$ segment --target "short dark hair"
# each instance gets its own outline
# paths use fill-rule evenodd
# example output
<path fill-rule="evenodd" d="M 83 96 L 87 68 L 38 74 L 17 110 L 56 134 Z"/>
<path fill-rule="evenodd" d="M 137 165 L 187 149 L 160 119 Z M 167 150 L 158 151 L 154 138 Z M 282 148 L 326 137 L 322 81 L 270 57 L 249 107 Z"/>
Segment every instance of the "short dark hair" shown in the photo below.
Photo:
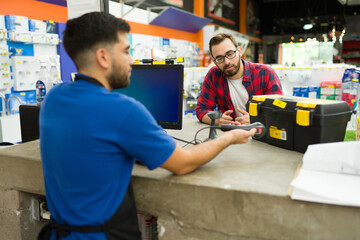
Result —
<path fill-rule="evenodd" d="M 78 68 L 83 66 L 83 62 L 81 56 L 83 54 L 100 44 L 107 45 L 115 44 L 119 41 L 118 36 L 119 32 L 127 33 L 131 30 L 129 24 L 125 21 L 107 13 L 101 12 L 91 12 L 80 16 L 80 17 L 68 20 L 65 31 L 64 30 L 63 44 L 66 51 Z"/>
<path fill-rule="evenodd" d="M 238 45 L 235 39 L 231 34 L 225 33 L 219 33 L 210 39 L 209 44 L 209 50 L 212 57 L 213 57 L 212 52 L 212 46 L 220 44 L 220 43 L 226 39 L 230 39 L 236 48 Z"/>

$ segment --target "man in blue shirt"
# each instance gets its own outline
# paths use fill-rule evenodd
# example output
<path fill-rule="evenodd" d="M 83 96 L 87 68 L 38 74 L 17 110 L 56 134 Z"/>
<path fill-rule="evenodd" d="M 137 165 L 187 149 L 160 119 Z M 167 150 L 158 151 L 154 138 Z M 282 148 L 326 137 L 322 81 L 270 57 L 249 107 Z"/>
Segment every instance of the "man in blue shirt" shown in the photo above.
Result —
<path fill-rule="evenodd" d="M 144 106 L 134 99 L 110 90 L 128 86 L 131 72 L 131 66 L 134 62 L 129 52 L 130 48 L 128 39 L 129 25 L 124 21 L 106 13 L 94 12 L 68 21 L 63 40 L 64 47 L 77 66 L 78 72 L 75 78 L 75 82 L 59 84 L 50 91 L 43 102 L 40 113 L 40 144 L 44 175 L 47 203 L 52 216 L 51 222 L 39 235 L 39 239 L 116 239 L 141 239 L 137 221 L 136 212 L 130 181 L 135 158 L 140 161 L 151 170 L 160 166 L 178 175 L 185 174 L 194 170 L 209 161 L 230 144 L 246 143 L 249 137 L 255 135 L 255 128 L 250 131 L 232 130 L 211 141 L 186 149 L 179 147 L 171 137 L 164 132 Z"/>

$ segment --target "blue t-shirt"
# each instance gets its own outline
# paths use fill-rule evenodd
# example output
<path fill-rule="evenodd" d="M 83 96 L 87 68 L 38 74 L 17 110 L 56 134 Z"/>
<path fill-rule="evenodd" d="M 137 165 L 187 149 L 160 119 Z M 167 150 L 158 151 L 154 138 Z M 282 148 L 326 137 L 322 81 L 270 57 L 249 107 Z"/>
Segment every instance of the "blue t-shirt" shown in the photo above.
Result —
<path fill-rule="evenodd" d="M 160 166 L 169 158 L 175 149 L 176 143 L 157 123 L 145 107 L 134 99 L 119 93 L 110 92 L 104 87 L 83 80 L 79 80 L 75 82 L 59 84 L 48 93 L 41 107 L 40 116 L 40 146 L 43 168 L 47 202 L 52 216 L 58 223 L 76 226 L 99 226 L 105 223 L 116 211 L 121 204 L 129 183 L 135 159 L 140 161 L 151 170 Z M 104 233 L 84 233 L 71 232 L 69 236 L 63 239 L 107 239 Z"/>

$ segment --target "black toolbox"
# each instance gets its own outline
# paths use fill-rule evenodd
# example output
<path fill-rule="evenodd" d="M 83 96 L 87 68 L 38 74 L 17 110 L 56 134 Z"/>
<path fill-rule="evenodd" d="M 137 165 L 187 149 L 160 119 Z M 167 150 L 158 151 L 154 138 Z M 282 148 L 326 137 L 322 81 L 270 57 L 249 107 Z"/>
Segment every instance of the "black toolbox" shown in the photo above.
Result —
<path fill-rule="evenodd" d="M 342 101 L 337 101 L 278 95 L 260 95 L 251 97 L 247 104 L 247 110 L 249 113 L 251 123 L 256 122 L 262 122 L 266 127 L 266 135 L 262 138 L 258 140 L 280 147 L 304 153 L 307 149 L 307 146 L 311 144 L 331 142 L 343 141 L 345 135 L 347 124 L 351 117 L 352 112 L 347 103 Z"/>

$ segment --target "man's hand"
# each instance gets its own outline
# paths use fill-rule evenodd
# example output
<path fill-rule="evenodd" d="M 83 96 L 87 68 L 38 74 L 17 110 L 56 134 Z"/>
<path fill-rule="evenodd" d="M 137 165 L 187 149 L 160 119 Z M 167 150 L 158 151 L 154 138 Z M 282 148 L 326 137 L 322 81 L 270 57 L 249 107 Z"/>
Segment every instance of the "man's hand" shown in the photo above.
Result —
<path fill-rule="evenodd" d="M 234 119 L 231 116 L 231 115 L 233 112 L 233 110 L 228 110 L 223 113 L 221 118 L 216 121 L 217 125 L 221 126 L 223 124 L 230 124 L 239 125 L 240 123 L 232 120 Z"/>
<path fill-rule="evenodd" d="M 255 134 L 257 130 L 254 128 L 249 131 L 247 131 L 239 129 L 233 130 L 223 133 L 223 135 L 230 134 L 231 134 L 232 139 L 231 144 L 243 144 L 248 142 L 249 137 L 253 137 Z"/>
<path fill-rule="evenodd" d="M 237 108 L 237 112 L 238 111 L 244 116 L 238 117 L 236 118 L 235 121 L 236 122 L 241 125 L 246 125 L 250 124 L 250 118 L 249 113 L 241 109 Z"/>

